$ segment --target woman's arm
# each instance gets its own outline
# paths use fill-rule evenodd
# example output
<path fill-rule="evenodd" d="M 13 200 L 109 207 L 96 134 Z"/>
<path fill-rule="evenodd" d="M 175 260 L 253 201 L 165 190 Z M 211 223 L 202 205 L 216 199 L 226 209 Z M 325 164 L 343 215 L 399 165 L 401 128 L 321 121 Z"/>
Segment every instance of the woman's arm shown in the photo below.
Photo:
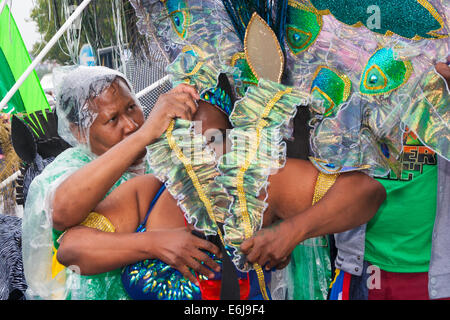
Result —
<path fill-rule="evenodd" d="M 320 201 L 312 206 L 312 200 L 316 178 L 318 174 L 317 169 L 308 161 L 290 159 L 285 167 L 270 179 L 269 192 L 269 207 L 274 206 L 270 210 L 276 212 L 276 217 L 283 219 L 261 230 L 251 238 L 242 243 L 241 248 L 250 262 L 256 262 L 263 266 L 267 264 L 267 268 L 272 268 L 285 260 L 299 243 L 307 239 L 323 235 L 341 232 L 351 229 L 367 222 L 375 215 L 379 207 L 385 199 L 386 195 L 384 188 L 379 182 L 362 173 L 356 172 L 341 174 L 333 185 Z"/>
<path fill-rule="evenodd" d="M 211 278 L 214 274 L 198 261 L 204 261 L 206 266 L 219 272 L 220 267 L 207 255 L 200 250 L 205 250 L 219 256 L 219 249 L 210 242 L 199 238 L 190 233 L 190 228 L 185 227 L 177 229 L 156 230 L 137 233 L 110 233 L 83 226 L 78 226 L 67 230 L 62 239 L 57 254 L 57 258 L 60 263 L 66 266 L 77 266 L 83 276 L 108 272 L 145 259 L 159 259 L 181 272 L 187 278 L 196 284 L 196 280 L 188 268 Z"/>
<path fill-rule="evenodd" d="M 95 211 L 108 219 L 115 226 L 115 233 L 103 232 L 93 228 L 78 226 L 67 230 L 62 239 L 57 254 L 57 260 L 65 266 L 76 265 L 82 274 L 97 274 L 113 270 L 141 260 L 156 258 L 161 260 L 180 271 L 184 276 L 194 281 L 195 279 L 189 271 L 190 268 L 210 278 L 213 274 L 198 261 L 204 261 L 206 265 L 215 270 L 219 267 L 202 249 L 217 255 L 220 251 L 217 247 L 206 241 L 192 235 L 189 228 L 151 230 L 146 232 L 136 233 L 136 229 L 144 218 L 150 203 L 162 184 L 153 175 L 144 175 L 127 181 L 118 187 L 96 207 Z"/>
<path fill-rule="evenodd" d="M 194 88 L 187 85 L 181 85 L 168 93 L 161 95 L 155 107 L 142 127 L 97 158 L 70 176 L 56 189 L 52 204 L 53 228 L 61 231 L 79 224 L 87 217 L 84 213 L 92 211 L 114 184 L 122 175 L 142 154 L 146 146 L 150 144 L 164 133 L 171 119 L 179 117 L 190 120 L 195 112 L 195 100 L 199 97 Z"/>

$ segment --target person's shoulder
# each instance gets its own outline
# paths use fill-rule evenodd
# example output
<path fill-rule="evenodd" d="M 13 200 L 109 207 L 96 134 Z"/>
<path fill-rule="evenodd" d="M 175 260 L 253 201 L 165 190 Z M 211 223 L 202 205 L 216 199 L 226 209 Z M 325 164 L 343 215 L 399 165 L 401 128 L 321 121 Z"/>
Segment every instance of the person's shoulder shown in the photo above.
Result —
<path fill-rule="evenodd" d="M 162 186 L 162 183 L 157 177 L 152 174 L 146 174 L 135 177 L 129 181 L 133 181 L 137 186 L 151 186 L 158 187 L 158 188 Z"/>

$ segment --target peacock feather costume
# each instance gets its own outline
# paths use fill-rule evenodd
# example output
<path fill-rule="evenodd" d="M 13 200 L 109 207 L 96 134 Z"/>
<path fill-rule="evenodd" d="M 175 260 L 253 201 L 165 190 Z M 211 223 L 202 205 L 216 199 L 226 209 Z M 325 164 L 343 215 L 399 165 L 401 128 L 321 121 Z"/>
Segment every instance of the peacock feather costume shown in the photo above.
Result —
<path fill-rule="evenodd" d="M 288 0 L 273 1 L 213 0 L 131 0 L 139 20 L 138 29 L 150 39 L 154 49 L 160 50 L 171 63 L 166 71 L 172 76 L 172 84 L 187 83 L 195 85 L 202 97 L 228 114 L 233 127 L 230 137 L 233 142 L 231 150 L 216 163 L 211 159 L 211 152 L 203 141 L 199 150 L 191 125 L 181 120 L 174 121 L 160 140 L 150 147 L 153 170 L 180 204 L 188 221 L 207 234 L 218 234 L 239 270 L 246 271 L 253 269 L 262 277 L 261 266 L 249 264 L 240 249 L 240 244 L 260 229 L 267 202 L 259 198 L 269 176 L 284 166 L 286 155 L 284 140 L 292 136 L 291 122 L 299 106 L 308 107 L 313 115 L 311 122 L 311 161 L 325 177 L 352 170 L 362 170 L 372 175 L 385 175 L 399 170 L 398 160 L 403 128 L 407 126 L 414 131 L 422 142 L 445 158 L 449 160 L 449 91 L 444 79 L 434 71 L 434 63 L 446 60 L 449 50 L 449 9 L 439 0 L 383 1 L 362 1 Z M 314 299 L 324 299 L 327 290 L 326 275 L 330 268 L 329 258 L 320 248 L 326 248 L 326 238 L 309 239 L 305 247 L 311 246 L 310 256 L 321 261 L 319 288 L 307 297 Z M 220 75 L 226 75 L 234 90 L 235 101 L 221 91 L 218 83 Z M 179 165 L 171 166 L 166 162 L 173 154 Z M 223 234 L 217 223 L 223 224 Z"/>

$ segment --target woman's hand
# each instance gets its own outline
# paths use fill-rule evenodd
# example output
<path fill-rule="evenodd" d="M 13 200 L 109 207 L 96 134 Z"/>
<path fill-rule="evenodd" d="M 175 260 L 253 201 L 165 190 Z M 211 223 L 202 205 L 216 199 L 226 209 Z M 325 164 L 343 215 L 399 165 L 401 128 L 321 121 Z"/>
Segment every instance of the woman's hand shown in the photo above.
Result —
<path fill-rule="evenodd" d="M 176 229 L 152 230 L 146 231 L 151 237 L 152 255 L 181 272 L 185 278 L 198 285 L 196 277 L 192 274 L 191 269 L 210 278 L 214 278 L 214 273 L 206 267 L 208 267 L 217 272 L 220 271 L 220 266 L 202 250 L 212 253 L 218 257 L 220 256 L 219 248 L 210 242 L 199 238 L 191 234 L 189 228 L 184 227 Z"/>
<path fill-rule="evenodd" d="M 162 135 L 168 127 L 171 120 L 177 118 L 181 118 L 190 121 L 197 110 L 197 100 L 201 99 L 195 88 L 186 84 L 181 84 L 168 92 L 160 96 L 145 122 L 138 132 L 143 135 L 147 145 L 151 143 Z"/>

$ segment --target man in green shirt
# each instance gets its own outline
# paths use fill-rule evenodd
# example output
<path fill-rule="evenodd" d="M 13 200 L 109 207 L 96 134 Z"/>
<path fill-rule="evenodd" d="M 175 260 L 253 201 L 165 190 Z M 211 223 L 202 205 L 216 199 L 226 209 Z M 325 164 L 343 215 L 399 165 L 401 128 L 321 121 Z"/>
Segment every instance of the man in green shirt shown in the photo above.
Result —
<path fill-rule="evenodd" d="M 449 297 L 448 288 L 437 280 L 437 276 L 445 277 L 449 270 L 443 265 L 448 265 L 448 242 L 443 239 L 446 226 L 444 221 L 448 211 L 443 201 L 448 195 L 448 185 L 444 187 L 448 171 L 439 169 L 447 160 L 439 157 L 433 150 L 424 146 L 412 130 L 406 127 L 403 134 L 403 152 L 401 158 L 401 173 L 398 177 L 391 173 L 385 177 L 376 178 L 386 189 L 387 197 L 375 216 L 366 225 L 365 233 L 364 254 L 359 253 L 355 247 L 364 235 L 360 230 L 347 237 L 346 246 L 352 244 L 357 262 L 364 258 L 363 271 L 358 266 L 345 272 L 338 266 L 343 264 L 346 258 L 343 254 L 336 259 L 338 269 L 330 299 L 407 300 L 424 300 L 440 298 L 445 299 Z M 427 75 L 423 92 L 424 98 L 421 103 L 434 98 L 439 99 L 441 108 L 448 108 L 449 98 L 450 76 L 449 57 L 447 63 L 437 63 L 434 71 Z M 342 251 L 342 242 L 337 248 Z M 431 275 L 431 266 L 435 267 Z M 440 185 L 441 191 L 437 192 Z M 423 107 L 419 104 L 417 108 Z"/>

